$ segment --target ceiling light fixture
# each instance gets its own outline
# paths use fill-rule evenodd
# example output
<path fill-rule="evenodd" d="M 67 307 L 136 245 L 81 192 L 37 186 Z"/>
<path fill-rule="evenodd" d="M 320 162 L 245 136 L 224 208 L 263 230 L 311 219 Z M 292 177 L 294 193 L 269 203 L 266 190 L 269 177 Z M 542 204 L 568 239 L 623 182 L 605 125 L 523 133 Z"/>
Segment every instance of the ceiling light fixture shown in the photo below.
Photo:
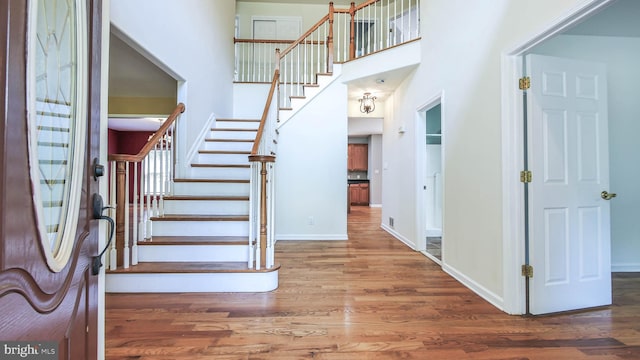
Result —
<path fill-rule="evenodd" d="M 365 94 L 364 92 L 362 99 L 359 99 L 360 105 L 360 111 L 367 114 L 373 112 L 375 109 L 375 102 L 376 98 L 375 96 L 371 96 L 371 93 L 367 92 Z"/>

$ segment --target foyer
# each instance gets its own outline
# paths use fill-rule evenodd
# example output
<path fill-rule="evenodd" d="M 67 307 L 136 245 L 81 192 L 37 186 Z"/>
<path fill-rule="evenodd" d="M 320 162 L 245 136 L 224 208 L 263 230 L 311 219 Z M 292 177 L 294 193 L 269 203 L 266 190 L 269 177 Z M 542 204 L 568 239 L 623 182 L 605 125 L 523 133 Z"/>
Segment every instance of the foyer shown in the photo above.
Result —
<path fill-rule="evenodd" d="M 349 241 L 283 241 L 276 244 L 276 255 L 282 264 L 279 289 L 266 293 L 106 294 L 106 359 L 175 360 L 198 359 L 516 359 L 640 359 L 640 344 L 635 331 L 640 320 L 640 305 L 635 301 L 640 295 L 640 275 L 622 273 L 613 275 L 613 305 L 592 311 L 540 317 L 511 316 L 503 313 L 446 274 L 434 263 L 402 244 L 380 228 L 381 209 L 356 206 L 348 218 Z"/>

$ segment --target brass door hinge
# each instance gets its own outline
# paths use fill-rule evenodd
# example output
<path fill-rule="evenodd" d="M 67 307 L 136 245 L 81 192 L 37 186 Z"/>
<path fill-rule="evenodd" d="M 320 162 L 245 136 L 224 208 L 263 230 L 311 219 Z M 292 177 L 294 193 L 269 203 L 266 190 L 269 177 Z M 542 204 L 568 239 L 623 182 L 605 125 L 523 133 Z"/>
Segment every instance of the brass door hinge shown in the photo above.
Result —
<path fill-rule="evenodd" d="M 520 181 L 523 183 L 531 183 L 532 181 L 532 172 L 530 171 L 525 170 L 520 172 Z"/>
<path fill-rule="evenodd" d="M 530 77 L 527 76 L 519 79 L 519 89 L 522 90 L 526 90 L 530 89 L 531 84 L 530 81 Z"/>
<path fill-rule="evenodd" d="M 533 267 L 530 265 L 522 265 L 521 272 L 522 272 L 522 276 L 529 278 L 532 278 L 533 276 Z"/>

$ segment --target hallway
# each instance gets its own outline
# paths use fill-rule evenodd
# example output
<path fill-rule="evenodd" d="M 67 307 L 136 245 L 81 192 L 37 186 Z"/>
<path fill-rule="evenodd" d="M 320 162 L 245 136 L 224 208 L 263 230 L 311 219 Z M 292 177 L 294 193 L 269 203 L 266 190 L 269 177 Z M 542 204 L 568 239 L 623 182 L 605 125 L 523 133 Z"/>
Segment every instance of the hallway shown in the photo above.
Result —
<path fill-rule="evenodd" d="M 613 276 L 614 305 L 603 309 L 577 313 L 533 318 L 506 315 L 442 272 L 437 265 L 380 229 L 380 209 L 358 206 L 353 208 L 348 221 L 349 241 L 279 241 L 276 250 L 276 262 L 281 262 L 280 283 L 278 290 L 268 293 L 177 294 L 106 294 L 106 359 L 331 359 L 635 359 L 640 358 L 640 303 L 640 274 L 621 274 Z"/>

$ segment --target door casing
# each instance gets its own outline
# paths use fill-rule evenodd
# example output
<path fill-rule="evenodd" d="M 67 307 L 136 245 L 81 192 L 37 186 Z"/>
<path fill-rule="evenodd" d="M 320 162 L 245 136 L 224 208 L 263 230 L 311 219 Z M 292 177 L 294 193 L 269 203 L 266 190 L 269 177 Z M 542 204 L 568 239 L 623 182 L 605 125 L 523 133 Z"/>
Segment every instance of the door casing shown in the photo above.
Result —
<path fill-rule="evenodd" d="M 425 181 L 424 175 L 426 172 L 426 144 L 425 140 L 426 130 L 426 123 L 424 115 L 427 111 L 438 105 L 445 109 L 445 99 L 444 90 L 430 97 L 424 104 L 416 108 L 415 123 L 415 141 L 417 154 L 415 158 L 416 178 L 416 195 L 417 193 L 416 205 L 415 232 L 417 236 L 415 243 L 416 245 L 416 250 L 421 252 L 431 259 L 441 264 L 444 260 L 444 225 L 442 237 L 443 239 L 442 260 L 439 260 L 426 252 L 426 192 L 424 189 Z M 445 134 L 445 112 L 443 109 L 441 119 L 442 133 Z M 443 192 L 444 194 L 445 178 L 444 160 L 442 163 Z M 445 143 L 446 141 L 443 135 L 442 146 L 442 153 L 444 157 L 446 147 Z M 445 205 L 443 200 L 442 214 L 444 223 Z"/>
<path fill-rule="evenodd" d="M 502 100 L 501 105 L 502 123 L 503 205 L 503 294 L 503 311 L 512 314 L 524 314 L 526 309 L 525 278 L 521 276 L 521 267 L 524 263 L 525 246 L 524 237 L 525 232 L 524 209 L 524 188 L 517 175 L 524 168 L 523 161 L 524 155 L 523 124 L 524 110 L 522 98 L 522 91 L 518 89 L 518 79 L 524 75 L 523 62 L 523 55 L 535 46 L 548 39 L 563 32 L 569 27 L 593 15 L 616 0 L 592 0 L 562 17 L 545 29 L 506 52 L 502 56 Z"/>

